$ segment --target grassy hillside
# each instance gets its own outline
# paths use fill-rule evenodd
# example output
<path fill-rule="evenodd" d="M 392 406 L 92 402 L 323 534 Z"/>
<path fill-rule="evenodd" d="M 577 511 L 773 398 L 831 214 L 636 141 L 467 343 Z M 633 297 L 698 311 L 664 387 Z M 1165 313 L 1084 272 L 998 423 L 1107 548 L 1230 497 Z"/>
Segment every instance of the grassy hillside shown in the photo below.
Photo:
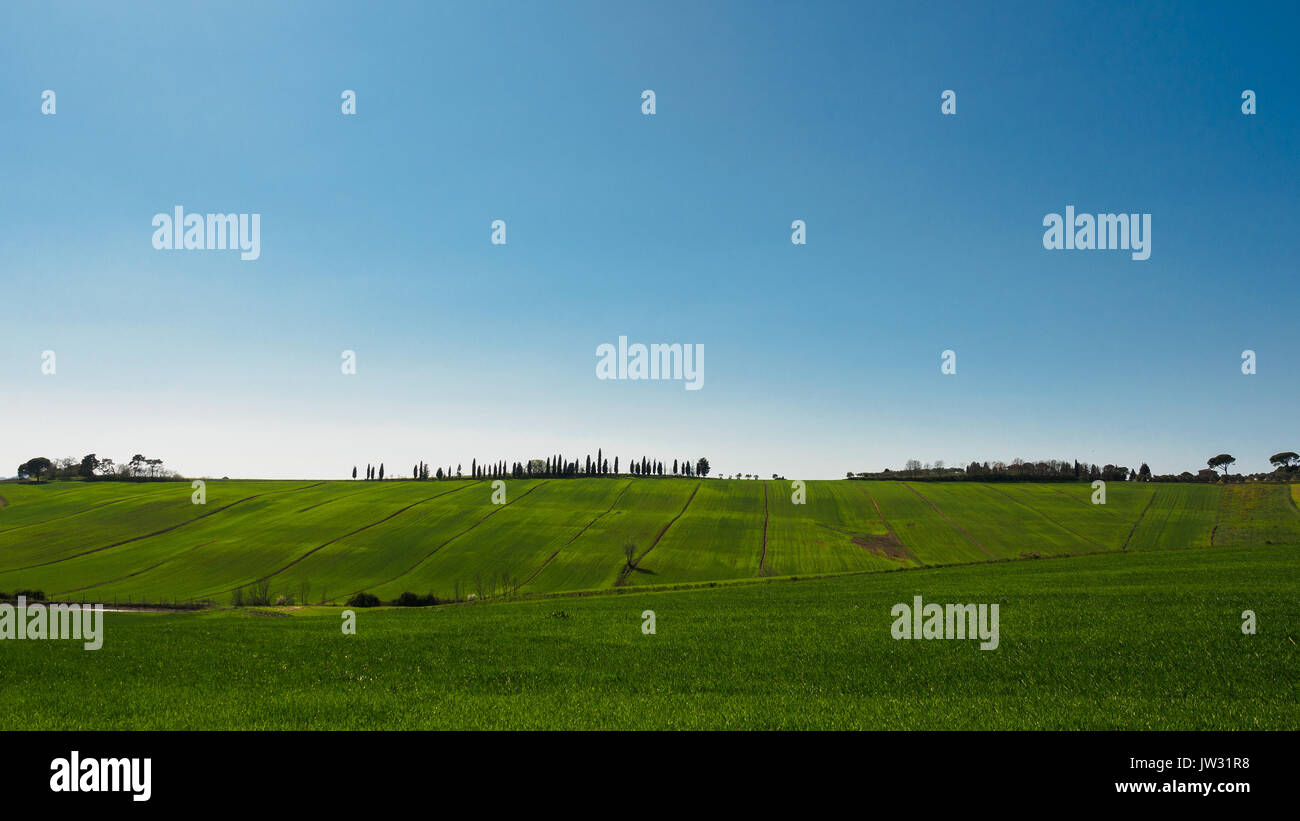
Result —
<path fill-rule="evenodd" d="M 1105 505 L 1092 505 L 1090 485 L 807 481 L 802 505 L 787 481 L 620 478 L 507 481 L 505 504 L 493 504 L 490 482 L 313 482 L 209 481 L 206 505 L 193 505 L 188 483 L 0 485 L 0 591 L 36 587 L 59 597 L 158 601 L 197 598 L 228 602 L 233 589 L 264 580 L 272 592 L 311 602 L 339 600 L 365 589 L 389 600 L 404 591 L 450 597 L 508 592 L 545 593 L 877 570 L 1116 551 L 1300 543 L 1300 514 L 1291 487 L 1279 485 L 1176 485 L 1110 483 Z M 626 566 L 625 546 L 636 556 L 632 569 Z"/>
<path fill-rule="evenodd" d="M 1300 729 L 1300 691 L 1295 672 L 1300 625 L 1300 554 L 1295 547 L 1263 546 L 1180 551 L 1115 552 L 1049 561 L 1023 561 L 785 582 L 769 580 L 696 591 L 648 592 L 414 609 L 357 610 L 357 635 L 342 636 L 339 608 L 165 615 L 107 613 L 103 649 L 88 654 L 75 642 L 2 642 L 0 729 L 284 728 L 895 728 Z M 890 638 L 891 607 L 918 594 L 930 602 L 999 603 L 1000 646 L 985 652 L 972 641 L 898 641 Z M 1260 632 L 1242 635 L 1241 612 L 1255 610 Z M 656 611 L 657 634 L 641 633 L 644 610 Z"/>

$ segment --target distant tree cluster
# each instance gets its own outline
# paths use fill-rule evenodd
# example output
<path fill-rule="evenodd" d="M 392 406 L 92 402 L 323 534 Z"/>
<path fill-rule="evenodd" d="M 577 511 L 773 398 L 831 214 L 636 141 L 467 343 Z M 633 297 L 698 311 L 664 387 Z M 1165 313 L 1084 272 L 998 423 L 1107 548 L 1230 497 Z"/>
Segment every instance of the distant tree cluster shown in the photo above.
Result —
<path fill-rule="evenodd" d="M 878 473 L 847 472 L 848 479 L 946 481 L 1024 481 L 1028 482 L 1075 481 L 1217 482 L 1262 481 L 1293 481 L 1300 477 L 1300 454 L 1288 451 L 1273 455 L 1269 461 L 1275 467 L 1273 472 L 1245 476 L 1230 474 L 1229 469 L 1237 460 L 1227 452 L 1207 459 L 1207 467 L 1194 474 L 1188 471 L 1178 474 L 1155 475 L 1144 461 L 1136 471 L 1127 466 L 1111 464 L 1101 466 L 1074 461 L 1056 460 L 1029 461 L 1015 459 L 1010 462 L 972 462 L 964 468 L 946 467 L 941 460 L 933 464 L 923 464 L 917 460 L 908 460 L 902 470 L 886 469 Z"/>
<path fill-rule="evenodd" d="M 599 449 L 595 456 L 588 454 L 582 458 L 567 459 L 561 454 L 524 461 L 502 460 L 482 463 L 476 458 L 471 461 L 469 478 L 480 480 L 534 478 L 566 478 L 608 476 L 655 476 L 707 477 L 711 469 L 708 458 L 702 457 L 693 462 L 688 459 L 673 460 L 670 470 L 662 460 L 652 460 L 645 456 L 624 462 L 628 467 L 626 472 L 620 472 L 620 458 L 615 456 L 611 467 L 610 459 L 603 456 L 603 449 Z M 463 466 L 431 469 L 427 462 L 419 461 L 412 466 L 411 478 L 419 481 L 464 478 Z M 363 480 L 384 480 L 385 466 L 381 463 L 377 467 L 366 464 Z M 351 473 L 353 480 L 359 477 L 358 466 L 353 466 Z"/>
<path fill-rule="evenodd" d="M 166 469 L 162 458 L 150 458 L 138 453 L 128 461 L 119 464 L 110 458 L 99 459 L 93 452 L 78 460 L 72 457 L 55 460 L 37 456 L 17 466 L 17 476 L 20 480 L 39 481 L 58 479 L 81 479 L 89 481 L 107 480 L 128 481 L 168 480 L 183 478 L 177 473 Z"/>

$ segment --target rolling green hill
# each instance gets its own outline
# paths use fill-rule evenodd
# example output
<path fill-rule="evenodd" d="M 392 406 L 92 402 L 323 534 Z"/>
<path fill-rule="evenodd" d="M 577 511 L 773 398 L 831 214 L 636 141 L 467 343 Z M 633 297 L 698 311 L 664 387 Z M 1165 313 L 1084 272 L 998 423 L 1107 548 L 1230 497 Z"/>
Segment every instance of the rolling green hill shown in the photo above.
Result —
<path fill-rule="evenodd" d="M 259 582 L 298 602 L 340 601 L 361 590 L 390 600 L 402 592 L 433 593 L 441 599 L 705 583 L 773 576 L 804 576 L 1116 551 L 1300 543 L 1300 517 L 1291 486 L 1110 483 L 1105 505 L 1093 505 L 1088 484 L 961 483 L 809 481 L 801 504 L 788 481 L 618 478 L 509 480 L 504 504 L 493 504 L 491 483 L 463 480 L 424 482 L 209 481 L 206 505 L 193 504 L 188 483 L 62 483 L 0 486 L 0 592 L 35 587 L 57 598 L 146 601 L 206 599 L 225 604 L 235 589 Z M 624 549 L 637 557 L 629 569 Z"/>

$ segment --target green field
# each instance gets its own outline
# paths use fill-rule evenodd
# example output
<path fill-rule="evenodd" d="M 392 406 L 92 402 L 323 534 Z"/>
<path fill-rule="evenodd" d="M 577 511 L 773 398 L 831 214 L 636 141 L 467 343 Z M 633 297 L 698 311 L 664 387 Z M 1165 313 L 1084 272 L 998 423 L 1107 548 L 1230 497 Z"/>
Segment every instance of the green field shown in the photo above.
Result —
<path fill-rule="evenodd" d="M 1300 729 L 1300 680 L 1295 675 L 1300 624 L 1300 486 L 1109 484 L 1105 505 L 1093 505 L 1090 485 L 811 481 L 800 500 L 788 481 L 619 478 L 509 480 L 504 504 L 493 504 L 491 483 L 471 481 L 312 482 L 211 481 L 205 505 L 192 504 L 188 483 L 0 485 L 0 592 L 36 587 L 56 598 L 105 602 L 207 600 L 213 607 L 200 613 L 107 613 L 103 649 L 88 653 L 75 641 L 0 641 L 0 729 L 287 728 L 959 728 Z M 891 607 L 920 595 L 928 602 L 998 604 L 1000 646 L 984 652 L 975 641 L 905 641 L 891 637 Z M 435 608 L 353 608 L 358 632 L 342 634 L 343 601 L 362 590 L 390 600 L 407 591 L 463 602 Z M 233 594 L 260 584 L 293 605 L 231 608 Z M 1241 631 L 1245 610 L 1256 613 L 1257 634 Z M 655 611 L 656 634 L 641 631 L 645 610 Z"/>
<path fill-rule="evenodd" d="M 340 608 L 314 607 L 296 611 L 228 610 L 195 614 L 107 614 L 103 649 L 90 654 L 74 642 L 0 641 L 0 729 L 353 728 L 897 728 L 1300 729 L 1300 679 L 1295 675 L 1300 634 L 1300 563 L 1296 547 L 1269 547 L 1105 553 L 1062 559 L 919 569 L 800 581 L 765 580 L 702 590 L 645 592 L 411 609 L 356 610 L 357 634 L 342 635 Z M 892 640 L 890 608 L 916 595 L 929 601 L 999 603 L 999 649 L 985 652 L 974 642 Z M 1258 614 L 1258 634 L 1242 635 L 1240 614 L 1248 608 Z M 657 633 L 642 634 L 642 612 L 655 610 Z"/>
<path fill-rule="evenodd" d="M 1109 483 L 1105 505 L 1092 504 L 1089 484 L 808 481 L 800 504 L 789 481 L 621 478 L 513 480 L 507 483 L 505 504 L 493 504 L 491 483 L 470 481 L 311 482 L 210 481 L 205 505 L 193 504 L 188 483 L 60 483 L 0 486 L 0 592 L 33 587 L 57 598 L 111 601 L 231 601 L 232 591 L 260 582 L 295 603 L 337 603 L 362 590 L 389 600 L 406 591 L 448 599 L 684 585 L 769 577 L 810 576 L 1105 552 L 1300 543 L 1300 517 L 1291 486 Z M 625 545 L 636 558 L 627 566 Z"/>

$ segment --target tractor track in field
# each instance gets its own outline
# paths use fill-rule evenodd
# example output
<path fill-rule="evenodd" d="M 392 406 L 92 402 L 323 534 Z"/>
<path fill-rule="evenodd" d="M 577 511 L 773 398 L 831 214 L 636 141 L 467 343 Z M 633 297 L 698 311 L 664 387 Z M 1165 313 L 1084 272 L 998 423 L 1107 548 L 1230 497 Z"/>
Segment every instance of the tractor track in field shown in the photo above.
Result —
<path fill-rule="evenodd" d="M 68 556 L 23 567 L 0 570 L 1 573 L 18 572 L 51 565 L 73 560 L 81 557 L 168 533 L 215 515 L 248 501 L 268 495 L 302 491 L 325 483 L 318 482 L 309 485 L 282 491 L 270 491 L 249 496 L 180 523 L 162 529 Z"/>
<path fill-rule="evenodd" d="M 481 480 L 460 487 L 438 493 L 407 505 L 380 519 L 329 540 L 299 556 L 281 567 L 266 575 L 253 580 L 250 584 L 255 584 L 269 579 L 284 572 L 325 547 L 384 523 L 409 510 L 425 503 L 469 488 L 482 483 Z M 218 595 L 232 592 L 246 585 L 238 585 L 226 590 L 218 591 Z"/>
<path fill-rule="evenodd" d="M 638 567 L 640 563 L 649 552 L 654 549 L 672 526 L 687 510 L 698 492 L 701 485 L 697 483 L 690 496 L 679 513 L 670 520 L 660 531 L 652 543 L 646 550 L 636 557 L 632 564 L 633 568 Z"/>
<path fill-rule="evenodd" d="M 94 583 L 89 585 L 64 591 L 58 591 L 51 595 L 67 595 L 82 592 L 129 579 L 152 570 L 175 559 L 188 554 L 218 540 L 213 539 L 195 545 L 189 549 L 173 555 L 148 567 L 111 579 Z"/>
<path fill-rule="evenodd" d="M 764 527 L 762 537 L 762 550 L 760 558 L 760 562 L 759 573 L 761 574 L 765 567 L 765 563 L 767 548 L 769 520 L 769 503 L 767 483 L 768 482 L 764 481 Z"/>
<path fill-rule="evenodd" d="M 1102 550 L 1110 550 L 1106 546 L 1070 528 L 1047 514 L 1028 504 L 1018 499 L 1006 492 L 982 483 L 976 486 L 1001 494 L 1015 503 L 1037 514 L 1047 520 L 1055 526 L 1093 545 Z"/>
<path fill-rule="evenodd" d="M 369 488 L 363 488 L 363 489 L 349 493 L 305 507 L 297 511 L 298 515 L 306 512 L 328 504 L 366 492 Z"/>
<path fill-rule="evenodd" d="M 413 571 L 444 547 L 469 532 L 476 528 L 489 518 L 517 502 L 544 485 L 548 484 L 550 480 L 545 480 L 530 488 L 515 498 L 499 506 L 454 535 L 440 543 L 409 568 L 389 579 L 369 585 L 356 592 L 365 592 L 392 583 Z M 337 596 L 328 600 L 332 602 L 340 598 Z"/>
<path fill-rule="evenodd" d="M 863 487 L 863 492 L 872 503 L 881 522 L 886 528 L 888 534 L 892 537 L 898 548 L 905 556 L 915 562 L 919 566 L 925 566 L 925 563 L 918 559 L 908 548 L 896 531 L 884 516 L 880 507 L 874 497 L 867 489 Z M 860 547 L 869 552 L 873 552 L 867 545 L 858 543 Z"/>
<path fill-rule="evenodd" d="M 945 513 L 933 502 L 910 486 L 910 485 L 903 481 L 902 485 L 911 491 L 928 504 L 941 516 L 960 531 L 974 544 L 983 552 L 991 558 L 995 560 L 999 558 L 990 551 L 962 526 Z"/>
<path fill-rule="evenodd" d="M 598 521 L 613 511 L 633 482 L 629 480 L 608 508 L 603 512 L 599 514 L 584 526 L 581 530 L 553 552 L 531 575 L 513 589 L 516 592 L 535 578 L 563 549 L 579 538 Z"/>
<path fill-rule="evenodd" d="M 1093 505 L 1062 491 L 1055 487 L 1052 487 L 1051 490 L 1083 506 L 1091 508 L 1096 508 L 1100 507 L 1102 511 L 1112 516 L 1118 516 L 1114 512 L 1102 505 Z"/>
<path fill-rule="evenodd" d="M 1152 494 L 1147 503 L 1139 515 L 1138 519 L 1134 523 L 1127 536 L 1121 548 L 1121 552 L 1127 550 L 1129 544 L 1138 527 L 1141 523 L 1154 501 L 1159 491 L 1153 490 Z M 1213 531 L 1211 537 L 1211 546 L 1213 546 Z"/>
<path fill-rule="evenodd" d="M 139 499 L 153 498 L 171 490 L 155 493 L 142 494 L 136 497 L 124 497 L 93 505 L 74 512 L 35 522 L 14 526 L 0 531 L 1 535 L 25 528 L 37 526 L 81 515 L 109 506 Z M 0 509 L 9 504 L 0 496 Z M 61 495 L 72 491 L 64 491 Z"/>

